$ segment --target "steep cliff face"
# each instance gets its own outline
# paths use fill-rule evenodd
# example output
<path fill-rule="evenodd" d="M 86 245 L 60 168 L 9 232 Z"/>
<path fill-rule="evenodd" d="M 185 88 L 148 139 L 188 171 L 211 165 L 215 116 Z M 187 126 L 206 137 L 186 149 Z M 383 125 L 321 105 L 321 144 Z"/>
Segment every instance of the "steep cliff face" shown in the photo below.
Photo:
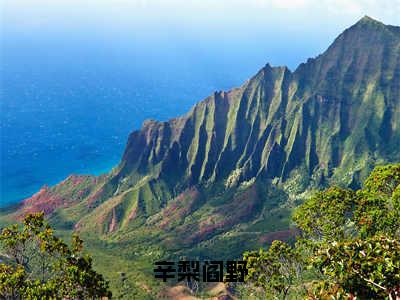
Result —
<path fill-rule="evenodd" d="M 49 211 L 57 220 L 62 219 L 73 223 L 76 230 L 116 236 L 126 240 L 145 235 L 168 246 L 178 243 L 191 246 L 213 239 L 218 244 L 220 234 L 226 233 L 239 226 L 244 238 L 249 231 L 262 241 L 264 232 L 288 228 L 288 221 L 273 219 L 278 215 L 287 216 L 288 200 L 305 191 L 332 183 L 356 186 L 375 164 L 400 161 L 400 28 L 383 24 L 368 17 L 364 18 L 341 34 L 323 54 L 302 64 L 293 73 L 287 67 L 273 67 L 268 64 L 242 86 L 227 92 L 217 92 L 196 105 L 185 115 L 166 122 L 146 121 L 141 129 L 130 134 L 121 163 L 107 176 L 86 187 L 82 197 L 77 200 L 76 189 L 64 192 L 63 197 L 71 197 L 74 201 L 58 204 L 63 210 Z M 279 231 L 283 235 L 290 236 L 292 232 Z M 270 227 L 272 221 L 283 226 Z"/>
<path fill-rule="evenodd" d="M 316 175 L 317 184 L 321 184 L 321 173 L 328 179 L 332 177 L 349 184 L 353 180 L 352 176 L 380 159 L 399 159 L 400 135 L 399 120 L 400 76 L 400 35 L 398 27 L 387 26 L 368 17 L 365 17 L 338 37 L 325 53 L 300 65 L 293 73 L 285 67 L 273 67 L 267 65 L 241 87 L 227 92 L 217 92 L 198 104 L 185 116 L 165 122 L 147 121 L 142 129 L 131 134 L 117 175 L 119 179 L 132 175 L 131 186 L 149 174 L 168 183 L 170 187 L 179 189 L 200 183 L 206 183 L 229 179 L 230 183 L 246 181 L 256 177 L 277 178 L 283 183 L 294 169 L 301 168 L 303 173 L 311 178 Z M 344 171 L 351 172 L 343 179 Z"/>

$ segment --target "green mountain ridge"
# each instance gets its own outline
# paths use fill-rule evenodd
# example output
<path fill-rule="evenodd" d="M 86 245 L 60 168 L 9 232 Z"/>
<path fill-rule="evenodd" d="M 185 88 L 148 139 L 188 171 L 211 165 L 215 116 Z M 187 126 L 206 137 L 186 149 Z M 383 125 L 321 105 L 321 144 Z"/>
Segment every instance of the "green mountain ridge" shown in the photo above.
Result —
<path fill-rule="evenodd" d="M 163 122 L 147 120 L 141 129 L 130 134 L 121 162 L 108 174 L 98 177 L 73 175 L 55 187 L 46 187 L 29 199 L 25 200 L 17 210 L 3 214 L 0 218 L 4 223 L 19 217 L 27 212 L 43 210 L 60 229 L 75 230 L 85 235 L 120 245 L 119 249 L 144 254 L 151 246 L 155 253 L 212 257 L 239 256 L 243 250 L 254 248 L 273 239 L 288 239 L 296 233 L 290 226 L 288 217 L 292 208 L 308 193 L 329 184 L 357 187 L 375 165 L 400 161 L 400 27 L 385 25 L 369 17 L 365 17 L 342 33 L 324 53 L 301 64 L 294 72 L 285 67 L 273 67 L 268 64 L 240 87 L 227 91 L 218 91 L 194 106 L 186 115 Z"/>

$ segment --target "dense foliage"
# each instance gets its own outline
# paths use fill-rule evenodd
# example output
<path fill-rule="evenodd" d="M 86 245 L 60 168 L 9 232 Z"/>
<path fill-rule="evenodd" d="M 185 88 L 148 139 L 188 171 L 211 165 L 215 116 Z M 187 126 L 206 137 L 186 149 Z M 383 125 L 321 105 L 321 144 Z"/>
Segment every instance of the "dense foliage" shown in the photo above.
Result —
<path fill-rule="evenodd" d="M 248 280 L 255 290 L 263 288 L 268 298 L 277 297 L 284 299 L 288 297 L 287 291 L 291 289 L 299 295 L 302 288 L 307 287 L 305 297 L 311 299 L 400 299 L 400 163 L 375 168 L 365 181 L 362 189 L 355 191 L 334 187 L 318 193 L 297 208 L 293 216 L 293 220 L 302 233 L 294 248 L 281 242 L 275 241 L 268 251 L 246 252 L 243 257 L 248 263 L 249 271 Z M 304 266 L 307 270 L 299 274 L 304 268 L 299 266 Z"/>
<path fill-rule="evenodd" d="M 383 299 L 389 296 L 393 299 L 399 298 L 400 286 L 400 244 L 399 240 L 382 236 L 375 236 L 362 239 L 358 239 L 341 242 L 335 242 L 327 244 L 320 248 L 313 258 L 313 262 L 322 272 L 329 279 L 316 283 L 316 295 L 323 296 L 329 294 L 339 294 L 348 296 L 353 295 L 363 299 Z"/>
<path fill-rule="evenodd" d="M 247 261 L 247 266 L 249 269 L 248 280 L 255 282 L 257 286 L 265 290 L 267 294 L 271 294 L 283 297 L 286 297 L 291 287 L 298 283 L 299 281 L 303 266 L 302 260 L 297 251 L 285 243 L 277 240 L 275 240 L 267 251 L 261 249 L 257 252 L 246 252 L 243 259 Z"/>
<path fill-rule="evenodd" d="M 83 299 L 110 298 L 111 294 L 108 288 L 108 283 L 104 280 L 102 275 L 97 273 L 93 270 L 91 257 L 82 253 L 83 243 L 76 234 L 72 238 L 72 243 L 70 247 L 59 238 L 55 236 L 52 228 L 45 221 L 42 213 L 40 214 L 30 214 L 25 217 L 22 230 L 17 224 L 4 228 L 0 236 L 1 246 L 0 281 L 0 299 Z"/>

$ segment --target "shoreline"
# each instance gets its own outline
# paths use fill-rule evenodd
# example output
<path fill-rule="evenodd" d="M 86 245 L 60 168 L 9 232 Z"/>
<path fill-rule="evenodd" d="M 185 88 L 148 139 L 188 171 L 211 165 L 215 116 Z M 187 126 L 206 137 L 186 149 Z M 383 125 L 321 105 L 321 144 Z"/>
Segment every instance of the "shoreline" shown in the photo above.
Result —
<path fill-rule="evenodd" d="M 6 201 L 0 200 L 0 212 L 4 212 L 6 211 L 13 210 L 21 206 L 23 201 L 31 197 L 36 193 L 44 186 L 52 187 L 58 184 L 67 178 L 72 175 L 85 175 L 98 176 L 109 173 L 111 170 L 119 164 L 119 162 L 115 162 L 107 166 L 103 166 L 97 169 L 93 168 L 89 168 L 78 170 L 75 172 L 71 172 L 66 175 L 61 177 L 61 176 L 56 179 L 47 181 L 39 186 L 33 191 L 29 193 L 29 195 L 20 197 L 16 200 L 10 200 Z"/>

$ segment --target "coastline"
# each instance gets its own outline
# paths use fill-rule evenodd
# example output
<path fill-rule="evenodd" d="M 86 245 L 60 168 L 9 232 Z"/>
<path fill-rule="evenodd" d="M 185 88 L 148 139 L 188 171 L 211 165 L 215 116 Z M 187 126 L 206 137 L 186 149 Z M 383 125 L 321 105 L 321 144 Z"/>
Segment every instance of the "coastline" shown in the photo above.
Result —
<path fill-rule="evenodd" d="M 20 196 L 13 196 L 14 199 L 10 199 L 12 196 L 9 197 L 10 200 L 6 200 L 0 199 L 0 212 L 6 212 L 9 210 L 11 211 L 17 209 L 21 205 L 23 201 L 31 197 L 40 190 L 43 186 L 47 186 L 51 187 L 56 185 L 65 179 L 72 175 L 88 175 L 97 176 L 108 173 L 116 166 L 118 165 L 119 161 L 117 162 L 113 161 L 113 162 L 106 163 L 98 168 L 92 167 L 85 168 L 79 169 L 73 172 L 68 173 L 65 175 L 55 178 L 36 186 L 38 188 L 32 188 L 30 192 Z"/>

